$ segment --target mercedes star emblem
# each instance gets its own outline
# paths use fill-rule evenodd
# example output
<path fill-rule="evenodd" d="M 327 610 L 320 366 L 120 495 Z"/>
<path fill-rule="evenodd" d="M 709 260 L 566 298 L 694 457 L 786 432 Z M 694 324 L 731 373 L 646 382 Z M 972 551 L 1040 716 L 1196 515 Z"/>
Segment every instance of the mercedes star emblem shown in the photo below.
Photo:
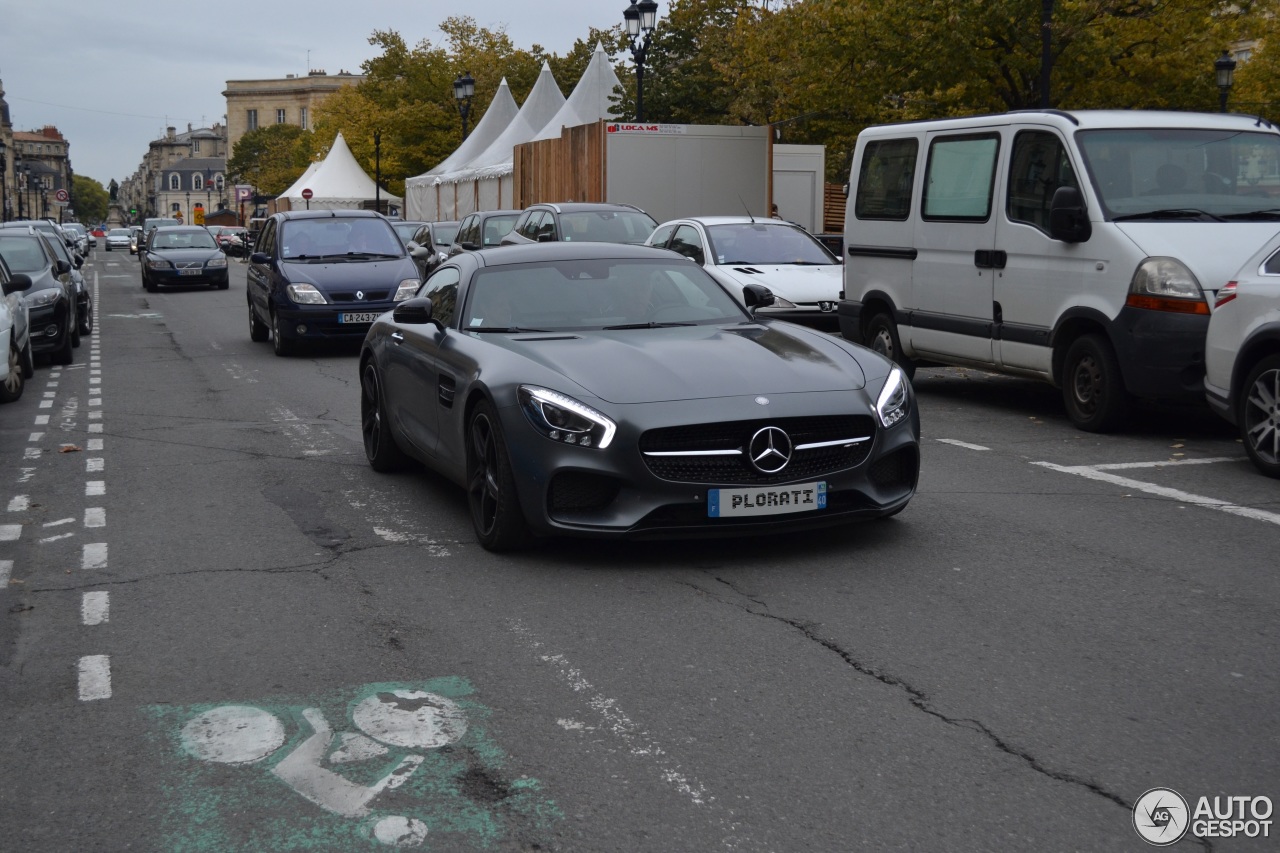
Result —
<path fill-rule="evenodd" d="M 784 430 L 769 425 L 759 430 L 752 436 L 748 448 L 751 462 L 757 470 L 765 474 L 777 474 L 789 463 L 793 449 L 792 441 Z"/>

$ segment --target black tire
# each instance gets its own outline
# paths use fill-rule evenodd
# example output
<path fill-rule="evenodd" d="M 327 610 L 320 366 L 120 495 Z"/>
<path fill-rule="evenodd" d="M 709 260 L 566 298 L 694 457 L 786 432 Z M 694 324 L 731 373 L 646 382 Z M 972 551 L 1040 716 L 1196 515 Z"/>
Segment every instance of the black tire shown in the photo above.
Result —
<path fill-rule="evenodd" d="M 274 352 L 277 356 L 284 357 L 292 355 L 296 350 L 296 342 L 288 339 L 282 334 L 278 312 L 272 310 L 270 315 L 271 323 L 271 334 Z"/>
<path fill-rule="evenodd" d="M 474 528 L 478 541 L 487 550 L 497 552 L 515 549 L 525 545 L 529 538 L 528 527 L 520 506 L 505 440 L 495 409 L 487 400 L 477 404 L 470 417 L 467 433 L 467 494 Z"/>
<path fill-rule="evenodd" d="M 1105 433 L 1116 430 L 1125 423 L 1129 415 L 1130 401 L 1117 358 L 1109 341 L 1096 333 L 1078 337 L 1068 348 L 1063 365 L 1062 384 L 1063 397 L 1068 416 L 1076 427 L 1084 431 Z"/>
<path fill-rule="evenodd" d="M 383 396 L 383 391 L 376 367 L 371 357 L 361 370 L 361 426 L 365 453 L 370 465 L 376 471 L 386 473 L 402 470 L 410 460 L 397 444 L 393 436 Z"/>
<path fill-rule="evenodd" d="M 155 286 L 152 284 L 144 272 L 142 275 L 142 284 L 145 291 L 150 292 L 155 292 L 156 290 Z"/>
<path fill-rule="evenodd" d="M 63 334 L 63 342 L 61 347 L 52 353 L 51 360 L 54 364 L 61 365 L 70 365 L 73 361 L 73 345 L 69 327 Z"/>
<path fill-rule="evenodd" d="M 11 335 L 7 364 L 7 369 L 0 379 L 0 403 L 7 403 L 16 401 L 21 398 L 25 388 L 26 376 L 23 355 Z"/>
<path fill-rule="evenodd" d="M 229 281 L 218 283 L 217 288 L 223 290 L 229 290 Z"/>
<path fill-rule="evenodd" d="M 1237 421 L 1243 443 L 1250 459 L 1260 472 L 1272 478 L 1280 478 L 1280 355 L 1272 355 L 1261 360 L 1250 371 L 1241 391 Z"/>
<path fill-rule="evenodd" d="M 881 312 L 872 316 L 868 323 L 865 338 L 867 347 L 893 361 L 902 369 L 908 379 L 913 379 L 916 368 L 915 362 L 904 355 L 896 324 L 888 313 Z"/>
<path fill-rule="evenodd" d="M 79 333 L 82 335 L 90 335 L 93 331 L 93 321 L 92 310 L 90 306 L 86 306 L 86 310 L 84 316 L 80 317 L 79 322 Z"/>
<path fill-rule="evenodd" d="M 28 339 L 23 352 L 23 366 L 24 378 L 29 379 L 34 378 L 35 368 L 34 354 L 30 337 L 28 334 Z"/>
<path fill-rule="evenodd" d="M 79 348 L 81 345 L 81 336 L 79 330 L 79 322 L 78 317 L 71 327 L 70 334 L 73 348 Z"/>
<path fill-rule="evenodd" d="M 249 333 L 252 342 L 266 342 L 270 337 L 270 328 L 259 320 L 254 309 L 251 300 L 248 305 L 249 321 Z"/>

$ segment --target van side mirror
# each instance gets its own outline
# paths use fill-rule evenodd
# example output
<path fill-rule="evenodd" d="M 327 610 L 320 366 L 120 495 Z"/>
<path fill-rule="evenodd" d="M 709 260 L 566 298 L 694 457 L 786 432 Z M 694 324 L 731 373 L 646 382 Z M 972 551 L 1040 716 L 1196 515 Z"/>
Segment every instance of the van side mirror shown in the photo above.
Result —
<path fill-rule="evenodd" d="M 1091 226 L 1083 197 L 1078 188 L 1063 185 L 1055 191 L 1051 201 L 1049 224 L 1049 233 L 1052 238 L 1070 243 L 1080 243 L 1088 241 L 1091 235 Z"/>

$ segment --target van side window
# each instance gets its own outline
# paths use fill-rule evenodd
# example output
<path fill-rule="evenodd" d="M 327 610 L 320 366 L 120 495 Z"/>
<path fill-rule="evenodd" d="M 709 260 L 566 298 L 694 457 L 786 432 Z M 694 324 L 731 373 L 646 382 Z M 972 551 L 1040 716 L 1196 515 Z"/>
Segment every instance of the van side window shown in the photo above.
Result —
<path fill-rule="evenodd" d="M 905 220 L 910 216 L 914 173 L 918 151 L 918 141 L 914 138 L 870 142 L 865 148 L 859 172 L 855 201 L 855 218 L 867 220 Z"/>
<path fill-rule="evenodd" d="M 963 221 L 987 221 L 991 212 L 995 170 L 999 151 L 999 138 L 995 135 L 941 137 L 931 143 L 925 179 L 922 214 L 924 218 Z"/>
<path fill-rule="evenodd" d="M 1008 190 L 1007 213 L 1010 220 L 1030 224 L 1045 232 L 1049 233 L 1049 211 L 1054 192 L 1062 186 L 1078 188 L 1078 181 L 1066 153 L 1064 144 L 1056 134 L 1040 131 L 1020 131 L 1015 137 L 1012 148 Z"/>

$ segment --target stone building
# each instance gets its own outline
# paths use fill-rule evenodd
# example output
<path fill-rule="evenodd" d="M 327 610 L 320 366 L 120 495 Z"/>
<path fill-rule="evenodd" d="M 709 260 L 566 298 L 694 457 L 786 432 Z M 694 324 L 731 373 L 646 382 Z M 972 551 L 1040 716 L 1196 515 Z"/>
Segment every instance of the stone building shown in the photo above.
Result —
<path fill-rule="evenodd" d="M 168 216 L 178 211 L 182 212 L 184 221 L 190 222 L 195 209 L 209 212 L 230 206 L 231 200 L 225 177 L 228 148 L 225 126 L 216 123 L 210 128 L 194 128 L 189 124 L 186 132 L 178 133 L 174 127 L 168 127 L 164 136 L 149 143 L 148 150 L 137 170 L 121 184 L 118 197 L 123 210 L 130 219 L 138 221 L 147 216 Z"/>
<path fill-rule="evenodd" d="M 323 70 L 312 70 L 306 76 L 288 75 L 283 79 L 229 80 L 223 94 L 226 99 L 227 135 L 229 150 L 233 152 L 235 144 L 248 131 L 275 124 L 295 124 L 306 130 L 312 129 L 315 108 L 340 87 L 361 82 L 365 77 L 344 70 L 335 75 L 329 75 Z"/>

